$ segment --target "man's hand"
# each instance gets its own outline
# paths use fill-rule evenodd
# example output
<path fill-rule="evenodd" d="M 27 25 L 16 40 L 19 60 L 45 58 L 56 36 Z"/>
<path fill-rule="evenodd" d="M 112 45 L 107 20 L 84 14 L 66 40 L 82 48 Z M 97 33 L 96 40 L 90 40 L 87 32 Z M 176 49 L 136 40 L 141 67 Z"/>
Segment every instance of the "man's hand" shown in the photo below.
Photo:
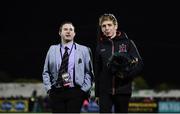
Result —
<path fill-rule="evenodd" d="M 50 88 L 47 92 L 48 97 L 50 94 Z"/>
<path fill-rule="evenodd" d="M 99 97 L 95 97 L 95 101 L 99 106 Z"/>

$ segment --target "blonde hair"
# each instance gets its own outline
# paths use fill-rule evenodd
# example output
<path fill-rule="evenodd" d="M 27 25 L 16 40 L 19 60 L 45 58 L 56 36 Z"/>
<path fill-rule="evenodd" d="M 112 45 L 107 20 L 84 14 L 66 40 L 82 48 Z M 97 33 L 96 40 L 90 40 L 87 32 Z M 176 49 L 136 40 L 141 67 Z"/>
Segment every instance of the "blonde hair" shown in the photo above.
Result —
<path fill-rule="evenodd" d="M 118 27 L 118 23 L 116 17 L 112 14 L 108 13 L 110 14 L 104 13 L 106 14 L 101 15 L 99 19 L 99 26 L 101 26 L 104 21 L 112 21 L 114 25 L 117 25 Z"/>

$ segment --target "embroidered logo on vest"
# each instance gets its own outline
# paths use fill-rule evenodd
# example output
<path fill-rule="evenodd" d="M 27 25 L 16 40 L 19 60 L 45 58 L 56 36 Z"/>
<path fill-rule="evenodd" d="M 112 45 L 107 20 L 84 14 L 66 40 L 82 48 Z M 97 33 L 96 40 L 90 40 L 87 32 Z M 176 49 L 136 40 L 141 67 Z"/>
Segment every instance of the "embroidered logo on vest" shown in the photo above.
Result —
<path fill-rule="evenodd" d="M 127 52 L 127 46 L 125 44 L 121 44 L 120 46 L 119 44 L 119 52 Z"/>

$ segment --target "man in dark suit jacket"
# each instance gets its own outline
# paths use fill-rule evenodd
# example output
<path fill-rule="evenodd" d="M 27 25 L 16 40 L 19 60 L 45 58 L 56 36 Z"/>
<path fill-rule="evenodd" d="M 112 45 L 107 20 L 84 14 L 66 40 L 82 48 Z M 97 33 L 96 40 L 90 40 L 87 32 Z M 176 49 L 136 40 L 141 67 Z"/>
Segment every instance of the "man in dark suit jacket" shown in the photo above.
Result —
<path fill-rule="evenodd" d="M 137 76 L 142 70 L 142 64 L 143 66 L 142 60 L 136 47 L 132 40 L 128 38 L 125 32 L 117 30 L 118 26 L 118 22 L 114 15 L 112 14 L 104 14 L 100 16 L 99 20 L 99 24 L 101 32 L 100 31 L 99 41 L 96 48 L 95 59 L 95 91 L 96 101 L 100 100 L 99 101 L 100 107 L 100 112 L 104 112 L 108 113 L 112 111 L 112 107 L 113 105 L 115 109 L 115 113 L 124 113 L 128 112 L 128 106 L 132 91 L 132 82 L 135 76 Z"/>

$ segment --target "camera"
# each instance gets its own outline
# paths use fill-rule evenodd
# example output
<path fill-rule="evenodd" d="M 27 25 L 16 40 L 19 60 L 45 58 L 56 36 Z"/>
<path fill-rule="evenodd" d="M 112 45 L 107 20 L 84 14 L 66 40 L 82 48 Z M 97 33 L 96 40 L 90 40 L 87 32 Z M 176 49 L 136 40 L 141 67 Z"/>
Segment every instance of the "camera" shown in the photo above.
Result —
<path fill-rule="evenodd" d="M 123 77 L 124 74 L 126 74 L 131 71 L 132 67 L 137 63 L 133 61 L 137 60 L 136 59 L 128 54 L 127 52 L 115 52 L 109 59 L 107 65 L 108 68 L 111 73 L 115 76 L 119 77 Z"/>

